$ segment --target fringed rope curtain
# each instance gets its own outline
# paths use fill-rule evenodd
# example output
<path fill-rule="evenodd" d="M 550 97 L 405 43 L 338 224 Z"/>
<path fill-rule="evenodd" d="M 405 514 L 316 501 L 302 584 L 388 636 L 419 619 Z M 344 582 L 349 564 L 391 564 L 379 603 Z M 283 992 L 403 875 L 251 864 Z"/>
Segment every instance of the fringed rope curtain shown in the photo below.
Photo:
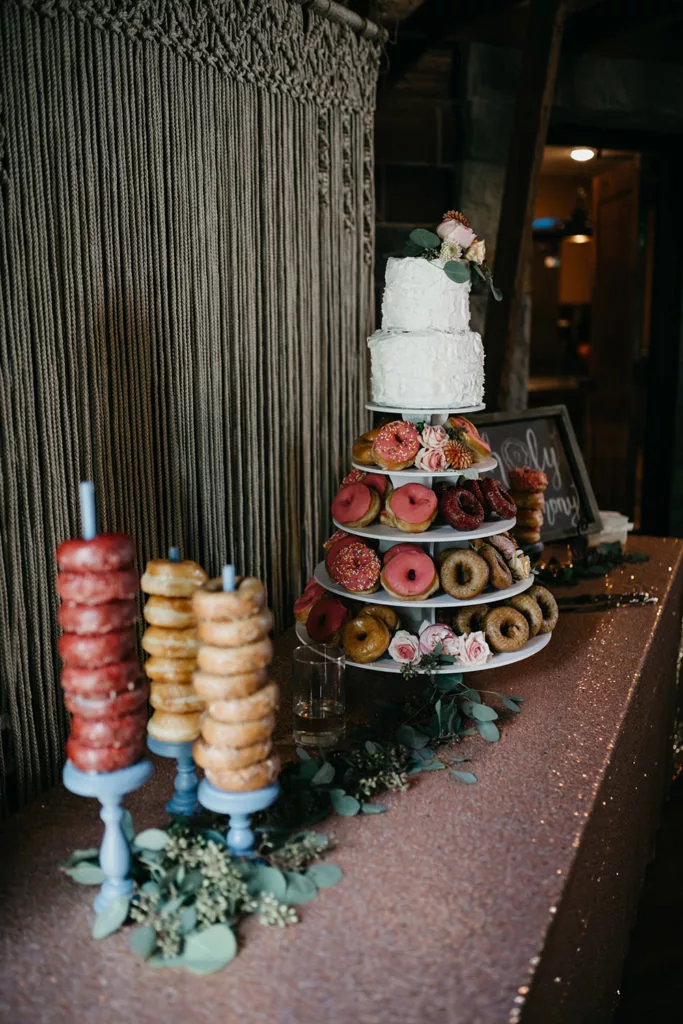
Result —
<path fill-rule="evenodd" d="M 102 529 L 129 531 L 136 540 L 139 567 L 175 543 L 215 575 L 225 560 L 266 579 L 280 624 L 315 561 L 329 524 L 329 501 L 347 464 L 350 441 L 361 425 L 365 386 L 364 340 L 372 327 L 371 265 L 373 246 L 372 119 L 380 44 L 289 0 L 6 0 L 0 7 L 0 460 L 0 667 L 2 691 L 2 807 L 24 802 L 58 777 L 67 726 L 58 684 L 54 549 L 58 541 L 78 533 L 78 479 L 95 480 Z"/>

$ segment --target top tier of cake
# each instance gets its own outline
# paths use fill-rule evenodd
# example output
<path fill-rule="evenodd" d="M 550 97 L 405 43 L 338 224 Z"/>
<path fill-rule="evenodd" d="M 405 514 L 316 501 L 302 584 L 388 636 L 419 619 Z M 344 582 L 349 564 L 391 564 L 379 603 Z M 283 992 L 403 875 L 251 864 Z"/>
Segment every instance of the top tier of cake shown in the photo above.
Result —
<path fill-rule="evenodd" d="M 428 329 L 449 333 L 467 331 L 469 327 L 470 315 L 469 307 L 470 281 L 456 283 L 445 274 L 443 260 L 430 261 L 420 257 L 392 258 L 387 261 L 382 309 L 382 330 L 421 331 Z"/>

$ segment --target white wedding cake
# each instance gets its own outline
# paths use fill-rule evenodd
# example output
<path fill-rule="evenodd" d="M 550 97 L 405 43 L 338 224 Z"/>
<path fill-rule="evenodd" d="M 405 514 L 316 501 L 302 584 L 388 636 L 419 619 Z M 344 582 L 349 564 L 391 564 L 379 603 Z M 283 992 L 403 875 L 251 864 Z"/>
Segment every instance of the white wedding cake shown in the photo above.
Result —
<path fill-rule="evenodd" d="M 427 255 L 408 255 L 402 258 L 389 258 L 386 269 L 381 328 L 368 339 L 371 358 L 371 394 L 373 403 L 392 407 L 418 409 L 443 408 L 466 408 L 482 404 L 484 393 L 484 351 L 480 334 L 469 330 L 470 263 L 478 263 L 482 277 L 491 277 L 484 263 L 485 247 L 461 216 L 450 210 L 437 230 L 438 236 L 419 230 L 412 233 L 408 251 L 423 250 Z M 458 263 L 457 281 L 445 271 L 450 260 Z M 421 246 L 413 240 L 414 235 L 419 240 L 435 240 L 439 247 Z"/>

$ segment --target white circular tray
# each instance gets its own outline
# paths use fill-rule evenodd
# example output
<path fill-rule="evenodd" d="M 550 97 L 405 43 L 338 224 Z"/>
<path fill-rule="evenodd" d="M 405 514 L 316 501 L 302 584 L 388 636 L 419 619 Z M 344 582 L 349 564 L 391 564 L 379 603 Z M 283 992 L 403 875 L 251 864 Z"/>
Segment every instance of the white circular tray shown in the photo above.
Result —
<path fill-rule="evenodd" d="M 499 654 L 495 654 L 491 660 L 483 665 L 473 666 L 461 666 L 456 663 L 440 666 L 434 670 L 434 674 L 452 674 L 462 672 L 468 672 L 483 671 L 503 667 L 526 659 L 540 652 L 550 641 L 552 634 L 546 633 L 532 638 L 523 648 L 516 652 Z M 346 659 L 345 663 L 347 667 L 390 673 L 399 673 L 402 666 L 386 655 L 374 662 L 363 664 Z M 312 642 L 305 627 L 301 623 L 296 623 L 296 633 L 299 640 L 304 644 L 308 644 Z M 374 600 L 374 594 L 370 600 Z"/>
<path fill-rule="evenodd" d="M 375 465 L 363 465 L 357 462 L 352 463 L 353 467 L 364 472 L 385 475 L 395 478 L 401 478 L 401 483 L 418 482 L 424 478 L 431 478 L 435 477 L 452 478 L 460 476 L 472 476 L 493 471 L 499 463 L 493 456 L 488 456 L 475 463 L 466 470 L 451 470 L 435 472 L 423 471 L 413 467 L 400 471 L 387 470 Z"/>
<path fill-rule="evenodd" d="M 459 408 L 447 407 L 427 409 L 423 408 L 401 407 L 393 405 L 389 406 L 368 402 L 365 407 L 369 410 L 379 412 L 396 412 L 404 414 L 415 414 L 419 416 L 444 415 L 457 415 L 478 412 L 484 410 L 486 406 L 483 404 Z"/>
<path fill-rule="evenodd" d="M 364 528 L 358 528 L 352 529 L 333 519 L 335 527 L 347 533 L 368 539 L 386 541 L 420 543 L 451 543 L 489 537 L 513 529 L 516 523 L 515 517 L 509 519 L 487 521 L 474 531 L 459 531 L 450 526 L 442 526 L 432 527 L 421 533 L 409 533 L 393 527 L 383 525 L 377 521 Z"/>
<path fill-rule="evenodd" d="M 329 575 L 324 562 L 320 562 L 313 573 L 316 581 L 327 590 L 343 598 L 370 603 L 386 604 L 397 607 L 457 608 L 480 604 L 486 604 L 505 600 L 523 592 L 533 585 L 535 578 L 533 574 L 507 588 L 499 590 L 486 590 L 475 597 L 465 600 L 456 599 L 445 593 L 441 593 L 424 600 L 401 600 L 388 593 L 383 587 L 370 595 L 355 595 L 334 582 Z"/>

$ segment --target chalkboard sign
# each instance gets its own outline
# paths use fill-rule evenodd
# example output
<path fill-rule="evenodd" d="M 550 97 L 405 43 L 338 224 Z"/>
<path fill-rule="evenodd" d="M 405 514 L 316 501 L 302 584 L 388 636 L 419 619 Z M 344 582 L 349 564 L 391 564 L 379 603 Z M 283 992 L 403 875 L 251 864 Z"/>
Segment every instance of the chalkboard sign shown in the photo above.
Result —
<path fill-rule="evenodd" d="M 527 465 L 544 471 L 548 478 L 548 487 L 545 493 L 546 501 L 541 538 L 543 542 L 575 536 L 580 533 L 593 533 L 601 529 L 598 507 L 566 407 L 560 405 L 527 410 L 516 413 L 497 413 L 472 416 L 472 420 L 490 445 L 499 465 L 492 474 L 508 486 L 508 470 Z"/>

